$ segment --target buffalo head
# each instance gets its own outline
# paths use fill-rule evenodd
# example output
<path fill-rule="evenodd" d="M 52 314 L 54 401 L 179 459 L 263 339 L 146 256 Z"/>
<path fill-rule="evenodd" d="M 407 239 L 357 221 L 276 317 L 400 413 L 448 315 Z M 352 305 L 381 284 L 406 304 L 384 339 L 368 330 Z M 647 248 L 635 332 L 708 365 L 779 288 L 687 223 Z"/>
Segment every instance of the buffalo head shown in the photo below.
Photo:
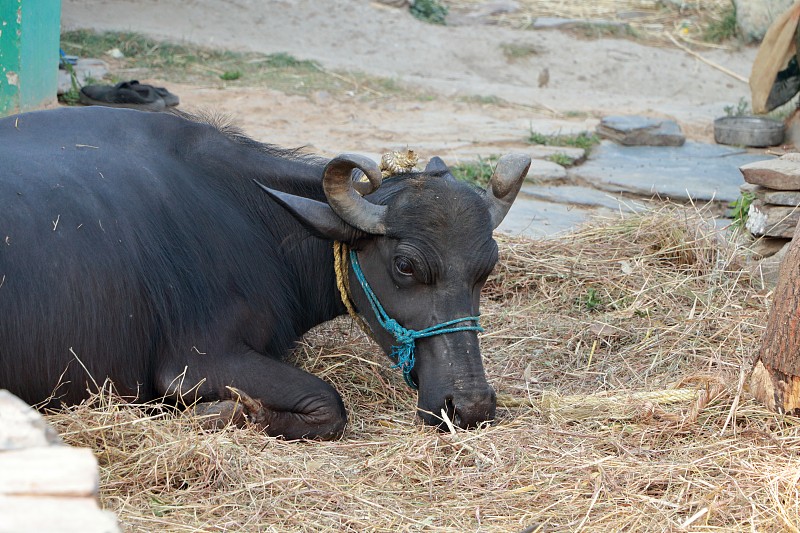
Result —
<path fill-rule="evenodd" d="M 419 390 L 418 414 L 428 424 L 442 427 L 442 409 L 457 426 L 468 428 L 493 419 L 496 405 L 495 392 L 486 380 L 477 337 L 480 291 L 497 260 L 497 246 L 491 234 L 504 218 L 517 194 L 530 164 L 529 156 L 517 154 L 504 156 L 498 162 L 488 187 L 483 190 L 455 179 L 441 159 L 433 158 L 424 171 L 397 175 L 382 180 L 380 171 L 373 161 L 359 155 L 343 154 L 330 161 L 324 169 L 323 185 L 328 204 L 268 189 L 270 193 L 315 235 L 347 244 L 357 260 L 358 267 L 351 262 L 349 272 L 351 297 L 359 313 L 368 324 L 376 340 L 387 354 L 392 354 L 404 334 L 391 329 L 375 309 L 375 302 L 406 336 L 405 342 L 413 347 L 413 366 L 406 363 L 406 380 Z M 452 323 L 444 332 L 408 341 L 407 332 L 419 332 L 443 323 Z M 353 181 L 363 174 L 369 181 Z M 368 295 L 370 291 L 374 293 L 373 302 Z"/>

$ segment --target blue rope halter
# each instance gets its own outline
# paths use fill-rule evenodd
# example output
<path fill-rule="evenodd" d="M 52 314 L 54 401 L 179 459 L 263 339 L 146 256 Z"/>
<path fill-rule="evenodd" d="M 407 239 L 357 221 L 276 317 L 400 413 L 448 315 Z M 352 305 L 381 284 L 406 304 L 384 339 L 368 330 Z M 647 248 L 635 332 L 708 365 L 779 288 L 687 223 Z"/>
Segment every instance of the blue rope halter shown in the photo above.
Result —
<path fill-rule="evenodd" d="M 448 321 L 420 330 L 412 330 L 404 328 L 395 320 L 389 317 L 368 283 L 360 267 L 356 252 L 351 249 L 350 258 L 353 270 L 365 293 L 376 317 L 381 326 L 388 332 L 393 335 L 398 344 L 392 346 L 390 357 L 397 361 L 391 368 L 401 368 L 406 383 L 413 389 L 417 389 L 417 385 L 413 381 L 410 374 L 415 362 L 415 339 L 422 338 L 448 333 L 463 331 L 485 331 L 480 325 L 478 316 L 465 317 Z M 470 321 L 476 324 L 452 327 L 456 324 Z"/>

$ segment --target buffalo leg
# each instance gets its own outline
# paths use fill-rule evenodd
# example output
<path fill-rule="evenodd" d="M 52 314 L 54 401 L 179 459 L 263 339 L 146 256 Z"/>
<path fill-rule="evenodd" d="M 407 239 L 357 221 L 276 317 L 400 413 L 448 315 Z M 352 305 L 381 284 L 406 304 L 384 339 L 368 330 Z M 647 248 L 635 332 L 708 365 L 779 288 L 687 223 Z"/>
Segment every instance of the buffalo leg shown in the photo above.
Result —
<path fill-rule="evenodd" d="M 200 412 L 216 415 L 219 420 L 241 421 L 241 407 L 243 407 L 248 419 L 264 429 L 268 435 L 290 439 L 333 439 L 342 435 L 346 422 L 346 412 L 340 396 L 333 387 L 319 378 L 281 361 L 253 352 L 239 355 L 231 355 L 188 362 L 184 368 L 163 368 L 158 381 L 165 396 L 187 404 L 197 402 L 220 402 L 217 406 L 201 407 Z"/>

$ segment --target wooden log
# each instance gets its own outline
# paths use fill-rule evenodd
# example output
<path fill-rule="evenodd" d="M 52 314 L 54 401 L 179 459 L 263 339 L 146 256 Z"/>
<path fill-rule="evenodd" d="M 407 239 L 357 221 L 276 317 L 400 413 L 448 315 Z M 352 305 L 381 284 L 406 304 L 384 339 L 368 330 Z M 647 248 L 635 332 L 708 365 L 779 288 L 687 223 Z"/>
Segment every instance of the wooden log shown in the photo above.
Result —
<path fill-rule="evenodd" d="M 43 532 L 76 533 L 120 533 L 116 518 L 111 512 L 100 510 L 93 498 L 64 498 L 13 496 L 0 496 L 0 533 Z"/>
<path fill-rule="evenodd" d="M 781 264 L 776 287 L 773 293 L 773 301 L 758 355 L 754 363 L 749 382 L 751 393 L 771 410 L 780 413 L 800 415 L 800 232 L 796 230 L 792 241 L 788 246 L 785 257 Z"/>

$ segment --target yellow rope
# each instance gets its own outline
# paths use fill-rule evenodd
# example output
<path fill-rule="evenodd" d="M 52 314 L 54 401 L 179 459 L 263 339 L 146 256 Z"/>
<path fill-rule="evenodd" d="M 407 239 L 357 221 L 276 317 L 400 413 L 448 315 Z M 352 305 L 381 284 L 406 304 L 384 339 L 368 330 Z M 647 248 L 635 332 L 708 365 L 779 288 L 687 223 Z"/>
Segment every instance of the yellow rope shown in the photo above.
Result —
<path fill-rule="evenodd" d="M 348 271 L 348 256 L 349 250 L 347 245 L 338 241 L 334 241 L 333 245 L 334 261 L 334 267 L 337 287 L 339 291 L 340 297 L 350 316 L 356 323 L 366 334 L 374 339 L 370 328 L 355 309 L 350 294 Z"/>
<path fill-rule="evenodd" d="M 334 241 L 333 246 L 336 283 L 343 303 L 351 317 L 365 333 L 374 339 L 371 329 L 356 311 L 350 295 L 348 272 L 348 259 L 349 249 L 345 243 Z M 383 154 L 379 167 L 383 177 L 395 174 L 415 171 L 419 158 L 413 150 L 407 149 L 403 152 L 391 152 Z M 362 176 L 362 181 L 366 180 L 366 176 Z"/>

